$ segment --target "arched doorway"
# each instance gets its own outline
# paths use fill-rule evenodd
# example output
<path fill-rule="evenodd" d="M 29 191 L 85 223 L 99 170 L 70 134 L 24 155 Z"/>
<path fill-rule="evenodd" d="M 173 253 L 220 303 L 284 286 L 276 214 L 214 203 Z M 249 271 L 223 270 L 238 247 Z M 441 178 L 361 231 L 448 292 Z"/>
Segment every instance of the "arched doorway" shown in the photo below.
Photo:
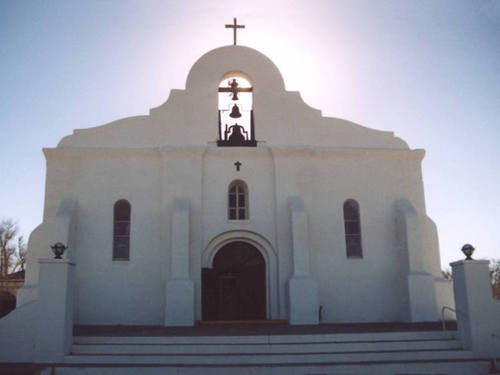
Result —
<path fill-rule="evenodd" d="M 256 248 L 247 242 L 235 241 L 223 246 L 216 254 L 212 263 L 212 268 L 202 268 L 202 312 L 203 320 L 253 320 L 266 318 L 266 264 L 263 256 Z"/>

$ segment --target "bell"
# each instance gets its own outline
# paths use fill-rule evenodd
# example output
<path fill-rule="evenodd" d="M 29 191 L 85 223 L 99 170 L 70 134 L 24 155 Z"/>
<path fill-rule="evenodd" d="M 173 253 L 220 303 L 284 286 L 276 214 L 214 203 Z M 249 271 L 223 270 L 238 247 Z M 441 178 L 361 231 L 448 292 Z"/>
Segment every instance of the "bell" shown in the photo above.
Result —
<path fill-rule="evenodd" d="M 232 118 L 240 118 L 242 116 L 237 105 L 233 105 L 232 110 L 229 116 Z"/>

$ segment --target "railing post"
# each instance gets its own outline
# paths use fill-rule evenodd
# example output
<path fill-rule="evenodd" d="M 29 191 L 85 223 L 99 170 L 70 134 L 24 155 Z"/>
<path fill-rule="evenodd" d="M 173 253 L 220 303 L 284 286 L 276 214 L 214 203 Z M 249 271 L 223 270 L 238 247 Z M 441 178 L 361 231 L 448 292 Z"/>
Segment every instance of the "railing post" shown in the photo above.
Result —
<path fill-rule="evenodd" d="M 446 322 L 444 316 L 444 311 L 447 310 L 451 311 L 452 312 L 456 314 L 454 315 L 457 315 L 457 311 L 453 309 L 448 306 L 443 306 L 441 310 L 441 316 L 442 328 L 444 332 L 446 329 Z"/>
<path fill-rule="evenodd" d="M 457 324 L 460 337 L 465 349 L 472 350 L 476 355 L 487 356 L 494 355 L 494 349 L 491 344 L 491 334 L 500 332 L 500 321 L 497 316 L 500 312 L 500 306 L 493 300 L 492 293 L 489 270 L 489 261 L 485 260 L 464 260 L 456 262 L 450 264 L 453 272 L 455 301 L 456 309 L 460 312 L 457 316 Z"/>
<path fill-rule="evenodd" d="M 73 317 L 73 282 L 74 264 L 65 259 L 40 259 L 39 300 L 39 306 L 37 326 L 37 330 L 35 338 L 35 361 L 48 363 L 61 362 L 65 355 L 69 353 L 70 348 L 72 341 Z"/>

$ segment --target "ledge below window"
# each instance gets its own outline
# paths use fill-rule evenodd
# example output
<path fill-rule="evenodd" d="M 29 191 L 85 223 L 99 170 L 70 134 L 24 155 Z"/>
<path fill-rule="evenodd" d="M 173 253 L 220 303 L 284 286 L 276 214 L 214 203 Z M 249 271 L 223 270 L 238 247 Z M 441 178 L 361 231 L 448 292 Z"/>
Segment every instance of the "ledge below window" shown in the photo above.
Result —
<path fill-rule="evenodd" d="M 226 221 L 230 224 L 249 224 L 251 223 L 250 219 L 238 220 L 240 219 L 235 219 L 233 220 L 229 219 Z"/>
<path fill-rule="evenodd" d="M 256 147 L 257 145 L 257 141 L 255 140 L 235 141 L 230 141 L 218 140 L 217 142 L 217 146 L 222 147 Z"/>

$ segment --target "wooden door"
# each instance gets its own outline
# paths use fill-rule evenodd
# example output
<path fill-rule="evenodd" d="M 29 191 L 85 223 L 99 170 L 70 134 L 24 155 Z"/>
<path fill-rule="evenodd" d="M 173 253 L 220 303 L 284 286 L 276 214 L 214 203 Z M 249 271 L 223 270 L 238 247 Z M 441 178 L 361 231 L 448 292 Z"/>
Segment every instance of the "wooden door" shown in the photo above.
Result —
<path fill-rule="evenodd" d="M 202 269 L 202 314 L 204 320 L 259 320 L 266 319 L 266 273 L 265 260 L 256 248 L 245 242 L 237 241 L 229 244 L 220 249 L 215 256 L 212 269 Z"/>

